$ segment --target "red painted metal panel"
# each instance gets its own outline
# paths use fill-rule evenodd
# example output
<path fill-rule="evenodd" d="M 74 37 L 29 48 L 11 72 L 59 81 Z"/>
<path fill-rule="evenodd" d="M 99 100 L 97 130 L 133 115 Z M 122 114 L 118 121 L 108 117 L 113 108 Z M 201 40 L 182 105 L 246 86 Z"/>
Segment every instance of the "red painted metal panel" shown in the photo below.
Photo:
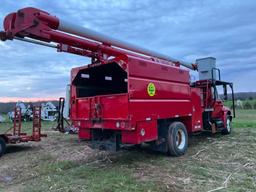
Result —
<path fill-rule="evenodd" d="M 80 119 L 81 118 L 85 119 L 89 119 L 90 109 L 90 99 L 88 98 L 78 98 L 80 99 L 76 99 L 76 117 Z"/>
<path fill-rule="evenodd" d="M 117 95 L 102 96 L 100 97 L 101 99 L 102 108 L 103 112 L 103 118 L 106 119 L 114 119 L 112 118 L 121 119 L 128 119 L 128 94 L 115 94 Z"/>
<path fill-rule="evenodd" d="M 157 125 L 157 121 L 143 121 L 141 122 L 137 122 L 136 129 L 137 130 L 131 131 L 123 131 L 122 134 L 122 143 L 137 144 L 144 142 L 147 142 L 156 140 L 158 136 Z"/>
<path fill-rule="evenodd" d="M 200 89 L 196 88 L 192 88 L 191 90 L 192 106 L 192 128 L 191 132 L 201 131 L 203 128 L 202 112 L 201 102 Z"/>
<path fill-rule="evenodd" d="M 88 140 L 91 139 L 91 130 L 90 129 L 86 129 L 81 127 L 78 132 L 78 135 L 80 139 L 84 139 Z"/>
<path fill-rule="evenodd" d="M 76 103 L 76 87 L 73 85 L 71 85 L 70 94 L 70 108 L 71 106 L 70 111 L 70 118 L 73 119 L 77 118 L 77 114 L 76 110 L 77 112 Z"/>
<path fill-rule="evenodd" d="M 126 130 L 130 131 L 135 129 L 135 126 L 132 126 L 131 122 L 124 119 L 116 119 L 118 118 L 109 120 L 104 119 L 100 121 L 93 121 L 89 120 L 79 119 L 74 120 L 74 121 L 76 125 L 81 124 L 78 126 L 82 129 L 108 129 L 120 131 Z M 118 122 L 120 126 L 119 127 L 115 126 L 117 125 L 117 121 Z"/>
<path fill-rule="evenodd" d="M 152 99 L 150 100 L 146 100 L 136 99 L 138 100 L 131 99 L 129 106 L 131 115 L 132 113 L 133 120 L 138 121 L 144 121 L 148 118 L 155 119 L 162 119 L 171 118 L 184 117 L 188 116 L 192 114 L 192 106 L 190 100 L 165 100 L 161 99 L 157 100 Z"/>
<path fill-rule="evenodd" d="M 129 77 L 130 98 L 135 99 L 149 99 L 153 100 L 158 99 L 175 99 L 179 100 L 190 99 L 191 95 L 190 91 L 191 89 L 189 85 L 188 84 L 172 82 L 167 81 L 163 81 L 148 79 L 137 78 L 133 77 Z M 155 87 L 155 94 L 154 96 L 150 96 L 147 91 L 147 87 L 149 83 L 153 83 Z"/>
<path fill-rule="evenodd" d="M 164 80 L 173 82 L 188 83 L 189 81 L 189 71 L 173 65 L 160 63 L 154 61 L 146 60 L 146 59 L 129 56 L 128 63 L 129 76 L 136 77 L 144 78 L 148 78 L 152 80 Z"/>
<path fill-rule="evenodd" d="M 76 114 L 74 119 L 78 119 L 89 120 L 94 118 L 98 118 L 94 114 L 97 113 L 96 106 L 99 105 L 100 109 L 99 108 L 98 113 L 100 113 L 100 118 L 104 120 L 107 119 L 117 119 L 115 120 L 122 119 L 128 119 L 128 94 L 114 94 L 116 95 L 111 95 L 92 97 L 80 98 L 76 99 L 76 107 L 75 105 L 76 110 Z"/>

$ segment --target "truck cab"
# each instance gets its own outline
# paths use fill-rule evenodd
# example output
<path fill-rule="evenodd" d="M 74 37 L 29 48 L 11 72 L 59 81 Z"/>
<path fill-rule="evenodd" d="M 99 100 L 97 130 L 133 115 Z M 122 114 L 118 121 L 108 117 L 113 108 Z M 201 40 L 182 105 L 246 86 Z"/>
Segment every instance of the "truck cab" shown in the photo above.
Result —
<path fill-rule="evenodd" d="M 204 130 L 211 130 L 213 134 L 220 130 L 224 134 L 230 134 L 231 130 L 231 122 L 233 117 L 235 117 L 234 96 L 233 83 L 224 81 L 221 80 L 221 76 L 220 71 L 216 66 L 216 59 L 212 57 L 207 57 L 209 58 L 204 58 L 197 60 L 199 76 L 199 81 L 194 82 L 192 85 L 194 87 L 201 88 L 201 100 L 203 111 L 203 124 Z M 228 100 L 228 87 L 230 90 L 233 109 L 233 115 L 230 109 L 224 105 L 224 101 Z M 223 93 L 220 96 L 219 92 Z"/>

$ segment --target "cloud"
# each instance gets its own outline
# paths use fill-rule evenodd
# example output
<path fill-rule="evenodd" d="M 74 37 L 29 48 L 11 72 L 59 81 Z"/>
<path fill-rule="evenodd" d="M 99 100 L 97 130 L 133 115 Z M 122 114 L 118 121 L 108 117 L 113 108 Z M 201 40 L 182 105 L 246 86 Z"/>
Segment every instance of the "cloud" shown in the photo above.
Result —
<path fill-rule="evenodd" d="M 4 18 L 6 14 L 27 6 L 37 7 L 70 22 L 74 22 L 78 24 L 117 38 L 123 40 L 163 53 L 170 55 L 172 57 L 192 62 L 201 57 L 212 56 L 216 57 L 218 66 L 222 72 L 223 79 L 229 81 L 234 82 L 236 91 L 256 91 L 256 89 L 253 85 L 253 71 L 255 71 L 256 65 L 255 55 L 256 51 L 256 41 L 255 37 L 256 31 L 255 10 L 256 2 L 252 0 L 243 1 L 235 0 L 231 1 L 211 0 L 206 1 L 198 0 L 185 1 L 143 0 L 139 1 L 131 0 L 115 1 L 117 0 L 105 0 L 83 1 L 78 0 L 46 1 L 41 0 L 35 1 L 29 0 L 15 2 L 17 1 L 2 0 L 0 14 L 0 18 Z M 76 66 L 81 66 L 89 63 L 89 59 L 69 54 L 61 53 L 57 53 L 54 49 L 38 46 L 16 41 L 11 41 L 7 42 L 0 42 L 0 81 L 1 87 L 0 97 L 20 96 L 24 97 L 28 96 L 35 97 L 43 95 L 45 97 L 53 95 L 59 96 L 63 96 L 65 92 L 65 85 L 69 83 L 70 69 Z M 242 81 L 240 77 L 244 77 Z"/>

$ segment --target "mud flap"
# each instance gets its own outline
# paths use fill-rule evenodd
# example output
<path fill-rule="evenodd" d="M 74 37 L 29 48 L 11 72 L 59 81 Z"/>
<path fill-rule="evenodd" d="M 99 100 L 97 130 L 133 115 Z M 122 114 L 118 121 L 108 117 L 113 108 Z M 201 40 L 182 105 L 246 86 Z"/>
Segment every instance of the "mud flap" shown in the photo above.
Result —
<path fill-rule="evenodd" d="M 120 150 L 121 139 L 121 135 L 118 133 L 113 133 L 110 137 L 106 138 L 99 138 L 97 134 L 94 133 L 92 139 L 90 143 L 90 147 L 94 149 L 109 151 L 116 151 Z"/>

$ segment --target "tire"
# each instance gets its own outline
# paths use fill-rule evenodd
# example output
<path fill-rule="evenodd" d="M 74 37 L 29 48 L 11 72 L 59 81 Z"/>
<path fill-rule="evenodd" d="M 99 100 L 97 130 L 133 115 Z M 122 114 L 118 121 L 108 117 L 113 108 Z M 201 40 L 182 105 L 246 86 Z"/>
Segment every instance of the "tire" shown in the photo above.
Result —
<path fill-rule="evenodd" d="M 6 149 L 6 145 L 5 141 L 1 136 L 0 139 L 0 157 L 4 154 Z"/>
<path fill-rule="evenodd" d="M 172 156 L 179 156 L 184 155 L 187 150 L 188 146 L 188 136 L 186 128 L 184 124 L 180 122 L 174 122 L 169 125 L 168 132 L 167 143 L 168 141 L 168 154 Z"/>
<path fill-rule="evenodd" d="M 223 135 L 227 135 L 231 133 L 232 127 L 232 119 L 230 115 L 227 115 L 226 120 L 226 127 L 225 128 L 221 130 L 221 132 Z"/>

